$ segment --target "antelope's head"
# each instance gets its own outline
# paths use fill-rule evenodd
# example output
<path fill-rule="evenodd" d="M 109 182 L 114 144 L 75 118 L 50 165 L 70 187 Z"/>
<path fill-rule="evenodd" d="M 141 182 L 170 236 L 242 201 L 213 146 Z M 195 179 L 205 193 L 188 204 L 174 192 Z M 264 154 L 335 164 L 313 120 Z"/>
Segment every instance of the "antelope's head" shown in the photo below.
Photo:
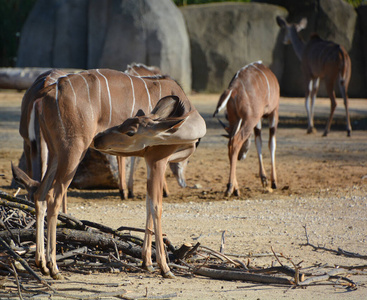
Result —
<path fill-rule="evenodd" d="M 184 123 L 188 115 L 185 112 L 185 108 L 183 103 L 177 96 L 168 96 L 159 100 L 156 106 L 150 114 L 146 115 L 141 111 L 134 117 L 126 120 L 120 125 L 111 128 L 97 135 L 94 140 L 91 146 L 100 151 L 112 154 L 119 154 L 137 152 L 142 150 L 150 146 L 176 144 L 172 139 L 172 134 L 176 132 Z"/>
<path fill-rule="evenodd" d="M 292 32 L 295 33 L 297 33 L 306 28 L 307 24 L 307 19 L 303 17 L 299 23 L 289 23 L 283 18 L 279 16 L 277 16 L 276 19 L 277 24 L 285 31 L 283 42 L 285 44 L 291 44 L 291 36 Z"/>

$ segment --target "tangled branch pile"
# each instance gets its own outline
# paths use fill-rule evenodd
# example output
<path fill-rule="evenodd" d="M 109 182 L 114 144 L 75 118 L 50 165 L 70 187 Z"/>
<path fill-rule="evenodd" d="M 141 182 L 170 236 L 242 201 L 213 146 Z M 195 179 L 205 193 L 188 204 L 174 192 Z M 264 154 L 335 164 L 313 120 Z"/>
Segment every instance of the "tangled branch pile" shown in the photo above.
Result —
<path fill-rule="evenodd" d="M 334 285 L 339 285 L 352 290 L 357 288 L 357 284 L 348 278 L 348 269 L 334 268 L 320 274 L 320 266 L 301 268 L 300 264 L 296 264 L 289 258 L 275 252 L 268 254 L 274 256 L 279 265 L 266 268 L 262 268 L 250 266 L 250 257 L 256 255 L 230 255 L 215 251 L 197 243 L 196 245 L 186 244 L 176 247 L 170 242 L 168 238 L 164 238 L 169 265 L 176 275 L 193 276 L 197 275 L 224 280 L 232 280 L 249 281 L 264 284 L 287 286 L 291 288 L 313 285 L 326 281 Z M 79 220 L 68 215 L 60 213 L 57 234 L 57 257 L 58 265 L 63 272 L 70 272 L 86 274 L 97 272 L 145 272 L 142 268 L 142 251 L 143 239 L 136 234 L 143 233 L 144 229 L 125 227 L 115 229 L 96 223 L 85 220 Z M 16 282 L 12 289 L 18 288 L 18 293 L 25 292 L 32 293 L 22 282 L 22 277 L 27 283 L 31 279 L 46 287 L 45 293 L 58 293 L 35 273 L 34 253 L 35 249 L 35 211 L 33 203 L 23 199 L 9 195 L 0 191 L 0 283 L 4 288 L 7 282 L 11 281 Z M 155 261 L 154 243 L 152 254 Z M 288 266 L 282 263 L 282 260 L 287 262 Z M 317 270 L 318 275 L 314 276 Z"/>

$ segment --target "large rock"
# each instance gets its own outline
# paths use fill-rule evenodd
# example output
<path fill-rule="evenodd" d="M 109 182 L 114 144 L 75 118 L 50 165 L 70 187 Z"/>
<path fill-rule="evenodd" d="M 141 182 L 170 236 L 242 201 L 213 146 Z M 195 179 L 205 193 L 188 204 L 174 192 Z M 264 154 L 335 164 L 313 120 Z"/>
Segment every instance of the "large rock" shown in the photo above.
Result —
<path fill-rule="evenodd" d="M 88 49 L 87 46 L 87 16 L 88 0 L 38 0 L 29 15 L 22 29 L 18 51 L 17 62 L 17 67 L 75 68 L 86 69 Z"/>
<path fill-rule="evenodd" d="M 189 41 L 183 17 L 180 11 L 171 0 L 157 0 L 153 1 L 145 0 L 113 0 L 109 1 L 91 0 L 38 0 L 28 18 L 22 30 L 18 55 L 17 67 L 79 68 L 83 69 L 96 68 L 108 68 L 125 70 L 128 63 L 136 62 L 159 66 L 163 73 L 168 74 L 180 82 L 186 91 L 191 91 L 191 70 Z"/>
<path fill-rule="evenodd" d="M 269 66 L 279 79 L 282 75 L 283 69 L 283 54 L 281 41 L 278 37 L 280 30 L 275 21 L 276 15 L 287 16 L 287 11 L 283 8 L 272 5 L 253 3 L 215 3 L 200 5 L 192 5 L 181 8 L 189 34 L 191 46 L 192 74 L 192 88 L 197 91 L 220 92 L 225 89 L 236 72 L 245 65 L 254 61 L 262 60 L 264 64 Z"/>

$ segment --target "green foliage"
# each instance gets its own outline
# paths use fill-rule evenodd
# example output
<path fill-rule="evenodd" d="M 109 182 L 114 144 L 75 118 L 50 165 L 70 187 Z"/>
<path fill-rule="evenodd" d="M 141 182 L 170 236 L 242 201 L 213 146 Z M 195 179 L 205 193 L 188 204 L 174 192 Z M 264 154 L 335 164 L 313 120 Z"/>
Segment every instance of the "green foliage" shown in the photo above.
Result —
<path fill-rule="evenodd" d="M 20 32 L 25 21 L 36 0 L 0 0 L 0 66 L 5 67 L 11 67 L 15 65 L 16 58 L 19 42 Z"/>

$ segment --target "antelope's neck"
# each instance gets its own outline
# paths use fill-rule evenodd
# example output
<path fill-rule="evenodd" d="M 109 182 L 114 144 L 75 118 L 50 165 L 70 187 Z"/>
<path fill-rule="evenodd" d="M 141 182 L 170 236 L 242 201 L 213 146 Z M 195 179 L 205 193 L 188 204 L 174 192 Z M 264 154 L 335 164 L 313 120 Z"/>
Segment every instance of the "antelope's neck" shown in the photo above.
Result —
<path fill-rule="evenodd" d="M 294 51 L 301 62 L 303 54 L 305 48 L 305 44 L 300 37 L 295 27 L 292 27 L 290 30 L 290 38 Z"/>

